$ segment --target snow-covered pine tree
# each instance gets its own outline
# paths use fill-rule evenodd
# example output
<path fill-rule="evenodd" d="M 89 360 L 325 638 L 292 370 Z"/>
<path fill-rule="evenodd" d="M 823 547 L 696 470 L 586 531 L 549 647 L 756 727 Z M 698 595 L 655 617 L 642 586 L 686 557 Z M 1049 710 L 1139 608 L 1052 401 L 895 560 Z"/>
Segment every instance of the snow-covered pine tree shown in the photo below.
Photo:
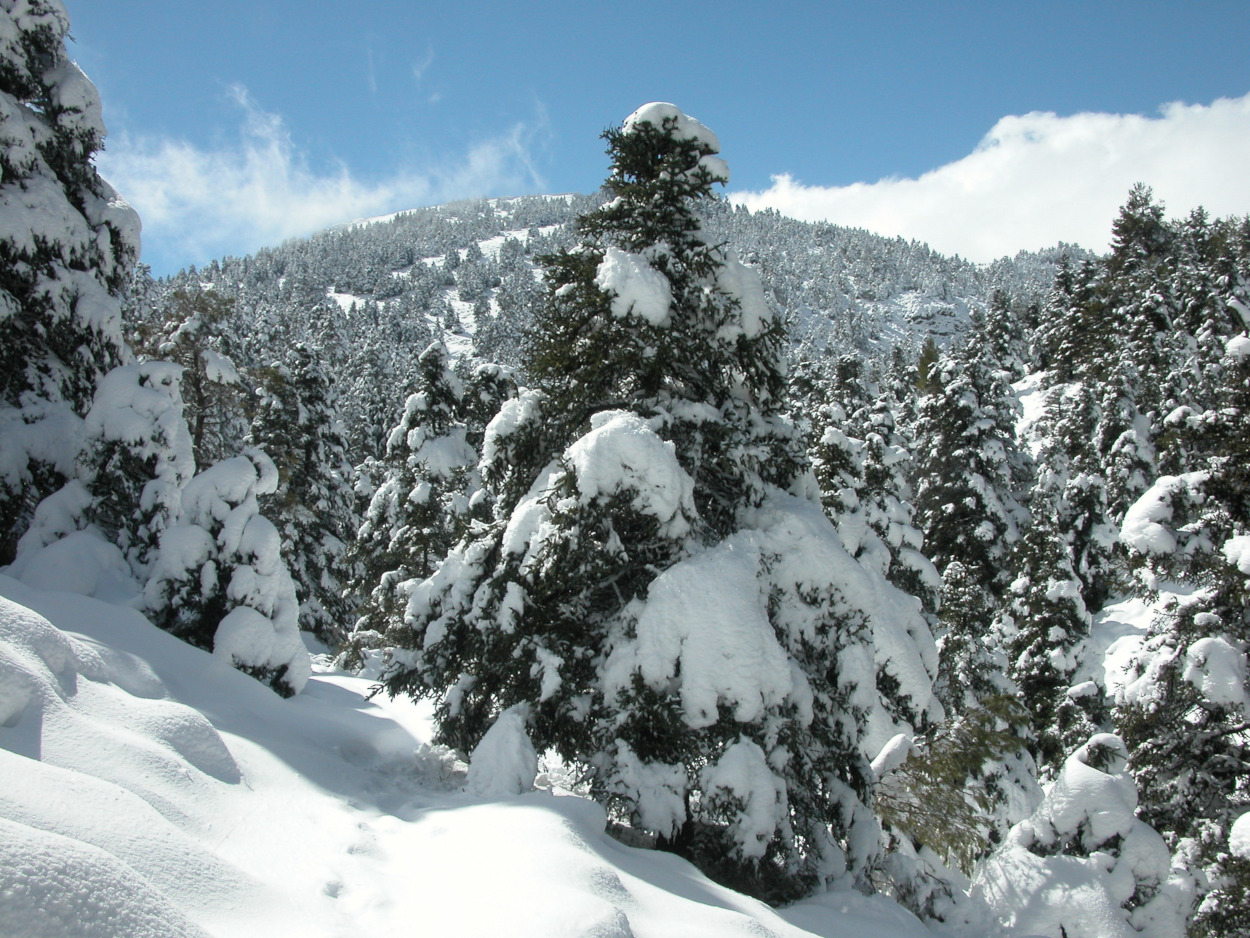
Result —
<path fill-rule="evenodd" d="M 1036 812 L 1012 828 L 1003 846 L 978 867 L 973 882 L 972 897 L 986 901 L 1005 926 L 1019 932 L 1059 938 L 1180 938 L 1184 933 L 1184 893 L 1170 877 L 1168 849 L 1158 833 L 1135 815 L 1137 789 L 1127 769 L 1128 751 L 1117 736 L 1098 733 L 1069 756 Z"/>
<path fill-rule="evenodd" d="M 63 538 L 88 536 L 117 547 L 136 583 L 144 584 L 155 567 L 161 534 L 180 519 L 182 487 L 194 471 L 189 437 L 178 391 L 180 367 L 163 361 L 117 366 L 101 378 L 83 426 L 82 445 L 72 479 L 38 504 L 31 524 L 19 542 L 12 573 L 20 577 L 42 549 Z"/>
<path fill-rule="evenodd" d="M 237 454 L 248 431 L 243 380 L 233 355 L 232 322 L 236 313 L 234 300 L 212 290 L 199 290 L 194 292 L 176 291 L 158 313 L 161 321 L 147 345 L 137 350 L 146 357 L 169 361 L 182 366 L 182 396 L 197 468 L 203 469 Z"/>
<path fill-rule="evenodd" d="M 1026 745 L 1031 736 L 1029 715 L 1016 684 L 1010 679 L 1008 656 L 1000 637 L 994 633 L 995 602 L 989 591 L 957 560 L 944 571 L 938 623 L 939 668 L 935 691 L 945 709 L 946 720 L 919 738 L 914 752 L 899 774 L 901 782 L 907 785 L 924 823 L 920 830 L 920 841 L 967 874 L 974 863 L 1000 842 L 1008 829 L 1032 811 L 1041 795 L 1036 782 L 1037 766 Z M 962 811 L 929 813 L 933 784 L 957 791 Z"/>
<path fill-rule="evenodd" d="M 915 523 L 908 477 L 911 459 L 906 442 L 897 429 L 888 398 L 884 398 L 876 381 L 868 380 L 860 357 L 847 355 L 833 363 L 832 374 L 824 374 L 818 364 L 800 365 L 797 388 L 807 402 L 798 408 L 810 415 L 810 456 L 825 507 L 849 552 L 862 562 L 876 566 L 893 584 L 920 599 L 926 614 L 936 613 L 941 576 L 922 551 L 923 535 Z"/>
<path fill-rule="evenodd" d="M 186 483 L 181 493 L 181 519 L 161 533 L 159 551 L 143 593 L 143 609 L 155 624 L 259 679 L 286 697 L 301 691 L 312 668 L 299 634 L 299 603 L 292 580 L 281 555 L 281 534 L 259 511 L 257 497 L 273 492 L 278 487 L 278 472 L 272 461 L 260 450 L 249 449 L 242 455 L 218 462 Z"/>
<path fill-rule="evenodd" d="M 1156 620 L 1133 661 L 1128 679 L 1117 700 L 1116 725 L 1132 752 L 1132 768 L 1142 791 L 1141 816 L 1164 835 L 1178 863 L 1193 875 L 1201 901 L 1199 917 L 1224 914 L 1230 895 L 1247 890 L 1246 867 L 1230 863 L 1228 839 L 1233 822 L 1250 807 L 1250 697 L 1247 693 L 1250 636 L 1250 435 L 1246 431 L 1250 409 L 1250 341 L 1244 334 L 1228 341 L 1223 387 L 1210 411 L 1191 415 L 1184 430 L 1195 464 L 1187 474 L 1160 477 L 1128 511 L 1121 535 L 1153 584 L 1161 577 L 1187 584 L 1193 592 L 1177 600 Z M 1229 883 L 1226 866 L 1242 877 Z"/>
<path fill-rule="evenodd" d="M 1122 521 L 1129 508 L 1158 474 L 1155 441 L 1154 414 L 1139 409 L 1133 391 L 1134 379 L 1127 365 L 1120 362 L 1109 366 L 1109 373 L 1096 385 L 1098 420 L 1095 428 L 1093 448 L 1102 466 L 1106 482 L 1107 514 L 1114 521 Z"/>
<path fill-rule="evenodd" d="M 247 472 L 224 469 L 187 480 L 194 468 L 177 381 L 184 369 L 164 362 L 124 364 L 131 356 L 121 337 L 120 301 L 138 253 L 138 217 L 97 174 L 91 160 L 105 137 L 97 92 L 64 51 L 69 22 L 59 0 L 0 0 L 0 362 L 4 392 L 0 410 L 0 524 L 4 530 L 0 561 L 9 560 L 18 540 L 25 555 L 81 529 L 117 544 L 145 589 L 144 602 L 155 619 L 178 629 L 287 694 L 300 690 L 310 668 L 296 629 L 294 598 L 271 525 L 254 515 L 256 483 L 270 475 L 247 459 Z M 185 607 L 177 605 L 182 592 L 190 598 Z"/>
<path fill-rule="evenodd" d="M 84 518 L 121 549 L 140 584 L 145 582 L 155 562 L 162 533 L 180 518 L 182 488 L 195 472 L 192 448 L 179 391 L 180 366 L 165 362 L 147 362 L 116 367 L 102 377 L 86 421 L 86 444 L 80 459 L 79 475 L 91 499 Z"/>
<path fill-rule="evenodd" d="M 974 578 L 964 564 L 953 560 L 943 573 L 939 615 L 939 669 L 934 691 L 951 719 L 978 709 L 991 698 L 1015 693 L 1007 677 L 1007 657 L 991 630 L 995 607 L 994 600 L 984 585 Z"/>
<path fill-rule="evenodd" d="M 860 496 L 869 525 L 883 541 L 889 553 L 888 579 L 902 590 L 920 600 L 924 611 L 931 621 L 938 607 L 942 581 L 939 571 L 927 555 L 914 504 L 914 494 L 910 479 L 912 463 L 911 444 L 898 424 L 893 411 L 895 402 L 878 390 L 869 409 L 869 426 L 865 429 L 861 457 L 863 485 Z"/>
<path fill-rule="evenodd" d="M 1033 496 L 1033 523 L 1013 548 L 1009 561 L 1013 578 L 994 624 L 995 640 L 1006 653 L 1009 675 L 1031 720 L 1031 750 L 1039 766 L 1057 771 L 1067 754 L 1102 728 L 1104 688 L 1092 681 L 1074 689 L 1076 674 L 1084 657 L 1091 621 L 1080 594 L 1081 585 L 1070 564 L 1067 546 L 1058 528 L 1053 503 L 1042 490 Z"/>
<path fill-rule="evenodd" d="M 486 425 L 504 401 L 516 391 L 508 372 L 496 366 L 480 366 L 465 383 L 451 368 L 446 346 L 435 341 L 420 355 L 417 391 L 408 397 L 401 420 L 389 435 L 384 477 L 373 494 L 357 535 L 356 555 L 360 566 L 350 591 L 361 597 L 353 644 L 360 647 L 383 645 L 385 634 L 403 629 L 406 582 L 428 578 L 475 521 L 490 519 L 490 506 L 477 472 L 478 453 Z"/>
<path fill-rule="evenodd" d="M 1087 260 L 1075 269 L 1066 253 L 1061 258 L 1050 295 L 1042 306 L 1039 325 L 1031 340 L 1032 356 L 1036 364 L 1046 372 L 1048 386 L 1079 380 L 1098 381 L 1107 363 L 1112 360 L 1115 340 L 1111 319 L 1107 316 L 1101 288 L 1101 270 L 1093 260 Z"/>
<path fill-rule="evenodd" d="M 118 301 L 138 253 L 139 220 L 131 208 L 97 174 L 91 158 L 101 147 L 105 133 L 97 90 L 65 52 L 69 21 L 60 0 L 1 0 L 0 11 L 0 396 L 0 564 L 9 562 L 38 502 L 70 477 L 82 442 L 81 419 L 91 404 L 99 376 L 125 359 Z"/>
<path fill-rule="evenodd" d="M 901 347 L 896 346 L 891 350 L 882 385 L 882 401 L 892 416 L 897 430 L 909 444 L 908 449 L 910 453 L 919 395 L 917 384 L 918 374 L 916 363 L 910 359 Z"/>
<path fill-rule="evenodd" d="M 1018 448 L 1015 429 L 1019 404 L 1002 368 L 984 356 L 975 340 L 939 358 L 926 375 L 930 391 L 922 397 L 913 437 L 917 519 L 923 532 L 926 552 L 940 570 L 958 560 L 975 580 L 998 595 L 1007 586 L 1008 551 L 1028 525 L 1028 514 L 1018 495 L 1027 490 L 1032 468 L 1026 455 Z"/>
<path fill-rule="evenodd" d="M 347 455 L 344 433 L 337 417 L 330 381 L 310 347 L 298 342 L 284 360 L 259 371 L 260 385 L 249 438 L 273 459 L 280 475 L 277 490 L 259 500 L 261 506 L 283 537 L 283 550 L 300 599 L 300 626 L 334 649 L 343 642 L 351 625 L 351 607 L 344 595 L 348 574 L 347 551 L 356 526 L 353 511 L 353 471 Z"/>
<path fill-rule="evenodd" d="M 1013 307 L 1012 298 L 1003 290 L 999 289 L 992 293 L 989 305 L 985 312 L 981 332 L 988 357 L 1005 370 L 1011 382 L 1019 381 L 1026 375 L 1027 343 L 1025 337 L 1025 326 L 1021 319 L 1022 311 Z"/>
<path fill-rule="evenodd" d="M 427 580 L 411 585 L 407 635 L 385 674 L 389 690 L 436 696 L 440 739 L 471 751 L 500 714 L 525 705 L 535 749 L 553 748 L 579 768 L 615 818 L 654 831 L 665 844 L 757 895 L 785 899 L 839 876 L 863 883 L 879 849 L 868 758 L 895 733 L 902 713 L 919 726 L 930 712 L 935 649 L 917 602 L 850 557 L 820 508 L 801 442 L 786 419 L 779 324 L 754 274 L 725 249 L 704 241 L 693 209 L 727 173 L 714 134 L 670 104 L 651 104 L 606 134 L 614 166 L 607 187 L 614 200 L 580 218 L 581 245 L 545 258 L 549 294 L 528 341 L 526 366 L 539 385 L 505 404 L 486 432 L 481 471 L 496 504 L 495 521 L 471 532 Z M 877 685 L 891 688 L 888 707 Z"/>
<path fill-rule="evenodd" d="M 1106 472 L 1095 446 L 1100 417 L 1094 386 L 1088 381 L 1077 380 L 1067 384 L 1050 383 L 1047 389 L 1044 410 L 1034 432 L 1043 441 L 1038 461 L 1037 490 L 1045 492 L 1056 517 L 1057 527 L 1066 538 L 1072 568 L 1082 583 L 1082 597 L 1088 610 L 1095 612 L 1102 606 L 1121 577 L 1122 558 L 1118 550 L 1118 525 L 1112 521 L 1108 504 Z"/>

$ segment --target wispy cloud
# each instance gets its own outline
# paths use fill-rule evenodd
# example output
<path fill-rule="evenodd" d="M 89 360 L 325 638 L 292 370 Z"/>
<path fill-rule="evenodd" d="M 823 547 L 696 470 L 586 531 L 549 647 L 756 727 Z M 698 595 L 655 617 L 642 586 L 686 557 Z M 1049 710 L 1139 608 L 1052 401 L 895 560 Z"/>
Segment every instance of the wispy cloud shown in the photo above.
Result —
<path fill-rule="evenodd" d="M 970 155 L 913 179 L 891 179 L 839 187 L 804 185 L 788 175 L 774 176 L 772 187 L 762 192 L 739 192 L 729 197 L 754 209 L 770 207 L 788 216 L 806 220 L 821 220 L 927 242 L 937 250 L 983 261 L 1064 241 L 1104 251 L 1113 219 L 1135 181 L 1149 184 L 1172 216 L 1181 216 L 1200 204 L 1216 216 L 1250 213 L 1250 174 L 1246 170 L 1250 144 L 1250 96 L 1218 100 L 1209 105 L 1167 104 L 1156 117 L 1088 112 L 1066 117 L 1040 112 L 1001 118 Z"/>
<path fill-rule="evenodd" d="M 539 107 L 533 119 L 515 124 L 494 137 L 475 143 L 457 158 L 419 170 L 398 172 L 381 180 L 362 180 L 343 163 L 329 170 L 313 169 L 306 154 L 294 143 L 282 117 L 259 108 L 242 86 L 234 86 L 230 92 L 242 115 L 237 142 L 210 150 L 180 139 L 112 135 L 99 158 L 99 170 L 138 211 L 143 222 L 143 259 L 161 273 L 228 254 L 238 255 L 352 219 L 484 194 L 540 191 L 546 187 L 531 155 L 547 133 L 545 112 Z"/>
<path fill-rule="evenodd" d="M 413 77 L 418 86 L 422 84 L 425 74 L 434 62 L 434 54 L 432 46 L 427 46 L 427 51 L 424 57 L 419 61 L 412 64 L 411 68 Z"/>

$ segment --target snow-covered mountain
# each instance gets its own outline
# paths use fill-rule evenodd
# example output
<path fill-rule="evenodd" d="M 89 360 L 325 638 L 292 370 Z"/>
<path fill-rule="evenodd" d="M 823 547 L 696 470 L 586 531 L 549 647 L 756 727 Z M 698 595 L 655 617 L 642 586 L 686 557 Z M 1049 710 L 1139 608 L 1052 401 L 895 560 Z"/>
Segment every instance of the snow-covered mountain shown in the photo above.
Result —
<path fill-rule="evenodd" d="M 127 316 L 136 327 L 159 322 L 175 293 L 208 290 L 233 301 L 231 354 L 239 365 L 255 367 L 280 357 L 293 342 L 311 342 L 339 377 L 340 406 L 357 461 L 377 451 L 382 434 L 392 426 L 411 387 L 416 357 L 436 337 L 445 343 L 453 359 L 474 359 L 516 365 L 523 333 L 543 292 L 537 257 L 575 242 L 574 218 L 604 201 L 598 194 L 525 197 L 464 202 L 359 220 L 243 258 L 226 258 L 157 282 L 140 279 Z M 1051 284 L 1058 259 L 1066 254 L 1076 262 L 1087 254 L 1067 245 L 982 265 L 940 255 L 925 245 L 826 224 L 799 222 L 770 211 L 754 213 L 721 201 L 704 206 L 703 228 L 710 243 L 725 243 L 759 271 L 770 303 L 787 319 L 794 354 L 855 353 L 883 362 L 897 346 L 913 358 L 927 338 L 945 347 L 966 329 L 972 312 L 985 310 L 998 290 L 1025 316 L 1038 308 Z M 372 414 L 384 404 L 387 417 Z"/>

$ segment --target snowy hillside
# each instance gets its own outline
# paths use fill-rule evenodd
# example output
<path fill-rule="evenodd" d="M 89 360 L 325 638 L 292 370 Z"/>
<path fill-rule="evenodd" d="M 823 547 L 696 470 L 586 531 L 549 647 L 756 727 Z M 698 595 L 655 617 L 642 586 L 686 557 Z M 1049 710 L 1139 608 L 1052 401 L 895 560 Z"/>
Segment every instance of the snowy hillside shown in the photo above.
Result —
<path fill-rule="evenodd" d="M 443 341 L 454 359 L 520 365 L 523 334 L 543 296 L 539 257 L 575 243 L 574 219 L 604 201 L 599 195 L 532 196 L 456 203 L 360 220 L 242 258 L 225 258 L 156 282 L 139 275 L 126 314 L 135 346 L 143 348 L 146 334 L 159 328 L 179 292 L 191 296 L 207 290 L 233 305 L 222 347 L 239 367 L 255 369 L 281 357 L 293 342 L 309 342 L 335 367 L 340 404 L 354 463 L 376 454 L 412 387 L 415 356 L 433 340 Z M 1049 289 L 1060 254 L 1082 259 L 1086 253 L 1070 245 L 981 265 L 939 255 L 925 245 L 831 225 L 800 222 L 769 212 L 753 213 L 716 200 L 700 207 L 709 242 L 727 244 L 759 272 L 770 304 L 787 321 L 792 351 L 806 354 L 855 353 L 883 362 L 896 346 L 913 355 L 929 336 L 945 347 L 964 333 L 974 312 L 985 310 L 1000 290 L 1022 311 L 1037 307 Z"/>
<path fill-rule="evenodd" d="M 612 167 L 600 194 L 470 202 L 367 220 L 159 282 L 138 265 L 137 218 L 93 168 L 104 135 L 98 96 L 63 47 L 70 23 L 59 0 L 0 1 L 0 203 L 23 211 L 0 234 L 0 938 L 303 935 L 918 935 L 1122 938 L 1220 938 L 1250 934 L 1250 218 L 1167 220 L 1145 184 L 1130 191 L 1105 258 L 1060 250 L 977 266 L 904 241 L 733 208 L 715 193 L 728 175 L 716 133 L 669 102 L 649 102 L 604 134 Z"/>
<path fill-rule="evenodd" d="M 919 922 L 884 897 L 831 893 L 779 912 L 714 884 L 673 855 L 625 847 L 605 835 L 603 811 L 592 802 L 551 789 L 508 797 L 478 798 L 463 791 L 465 765 L 431 745 L 428 709 L 370 694 L 370 681 L 321 667 L 298 697 L 285 700 L 215 658 L 160 631 L 122 603 L 38 589 L 0 575 L 0 931 L 8 938 L 52 938 L 299 935 L 315 938 L 448 934 L 468 936 L 782 936 L 929 935 Z M 119 599 L 119 582 L 105 566 L 94 579 Z"/>

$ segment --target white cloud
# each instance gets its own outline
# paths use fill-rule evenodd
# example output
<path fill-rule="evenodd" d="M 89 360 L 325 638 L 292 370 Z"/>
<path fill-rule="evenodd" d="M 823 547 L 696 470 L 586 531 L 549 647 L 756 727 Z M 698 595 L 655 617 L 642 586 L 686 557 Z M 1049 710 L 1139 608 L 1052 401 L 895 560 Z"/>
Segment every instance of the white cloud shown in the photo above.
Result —
<path fill-rule="evenodd" d="M 434 61 L 434 54 L 432 45 L 427 45 L 427 50 L 425 55 L 421 61 L 412 63 L 411 68 L 413 77 L 418 86 L 420 86 L 426 73 L 432 65 Z"/>
<path fill-rule="evenodd" d="M 389 178 L 367 182 L 356 178 L 345 164 L 329 171 L 317 171 L 293 142 L 282 117 L 261 110 L 241 85 L 230 89 L 244 116 L 237 144 L 208 150 L 183 140 L 113 135 L 98 158 L 100 172 L 138 211 L 143 222 L 144 260 L 161 273 L 228 254 L 235 256 L 353 219 L 496 192 L 541 191 L 545 186 L 529 154 L 537 136 L 546 132 L 546 114 L 540 108 L 534 121 L 517 123 L 501 135 L 476 144 L 448 165 L 394 174 Z"/>
<path fill-rule="evenodd" d="M 775 176 L 768 191 L 731 193 L 730 199 L 755 209 L 770 208 L 801 220 L 819 220 L 927 242 L 937 250 L 982 262 L 1063 241 L 1102 251 L 1108 246 L 1111 225 L 1131 186 L 1140 180 L 1150 186 L 1171 217 L 1180 217 L 1201 204 L 1215 217 L 1250 213 L 1250 95 L 1235 99 L 1220 99 L 1208 106 L 1176 103 L 1163 106 L 1158 117 L 1089 113 L 1065 117 L 1040 112 L 1001 118 L 970 155 L 913 179 L 889 179 L 840 187 L 806 186 L 787 175 Z"/>

